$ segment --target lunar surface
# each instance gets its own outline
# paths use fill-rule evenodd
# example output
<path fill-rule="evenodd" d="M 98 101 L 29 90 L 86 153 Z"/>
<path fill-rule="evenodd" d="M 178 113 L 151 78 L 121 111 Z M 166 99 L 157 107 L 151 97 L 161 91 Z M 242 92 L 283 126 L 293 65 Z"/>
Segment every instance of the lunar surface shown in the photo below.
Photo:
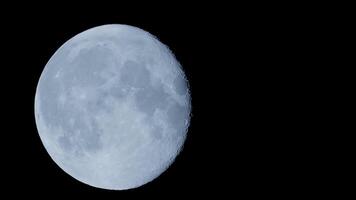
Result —
<path fill-rule="evenodd" d="M 35 98 L 35 116 L 38 132 L 45 148 L 50 156 L 58 166 L 71 176 L 82 182 L 95 187 L 116 190 L 136 188 L 153 180 L 166 170 L 172 163 L 181 150 L 185 140 L 190 122 L 191 102 L 190 94 L 187 80 L 181 66 L 169 49 L 151 34 L 141 29 L 126 25 L 104 25 L 89 29 L 75 36 L 62 45 L 51 58 L 43 70 L 38 83 Z"/>

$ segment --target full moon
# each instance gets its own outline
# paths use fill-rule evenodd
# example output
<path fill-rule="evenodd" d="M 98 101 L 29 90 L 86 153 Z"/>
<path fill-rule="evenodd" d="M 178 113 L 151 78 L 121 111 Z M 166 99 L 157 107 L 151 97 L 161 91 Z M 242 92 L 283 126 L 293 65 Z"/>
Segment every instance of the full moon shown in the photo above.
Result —
<path fill-rule="evenodd" d="M 169 167 L 181 150 L 186 138 L 190 122 L 191 100 L 188 82 L 182 67 L 170 50 L 154 36 L 142 29 L 127 25 L 116 24 L 95 27 L 80 33 L 63 44 L 54 54 L 45 66 L 38 83 L 35 96 L 35 117 L 38 133 L 45 148 L 52 159 L 62 170 L 77 180 L 94 187 L 115 190 L 122 190 L 139 187 L 155 179 Z"/>

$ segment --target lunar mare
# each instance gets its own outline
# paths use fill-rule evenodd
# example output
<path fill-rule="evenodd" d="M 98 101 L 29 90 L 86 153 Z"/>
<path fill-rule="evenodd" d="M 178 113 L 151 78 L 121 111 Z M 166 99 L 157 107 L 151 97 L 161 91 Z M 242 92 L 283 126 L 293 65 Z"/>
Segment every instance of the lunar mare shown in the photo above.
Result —
<path fill-rule="evenodd" d="M 35 116 L 38 132 L 45 148 L 50 156 L 59 167 L 76 179 L 92 186 L 107 189 L 121 190 L 138 187 L 151 181 L 165 171 L 172 163 L 180 151 L 186 138 L 190 121 L 191 101 L 188 83 L 181 66 L 169 49 L 156 38 L 142 29 L 126 25 L 104 25 L 84 31 L 69 40 L 58 49 L 46 65 L 40 77 L 35 96 Z"/>

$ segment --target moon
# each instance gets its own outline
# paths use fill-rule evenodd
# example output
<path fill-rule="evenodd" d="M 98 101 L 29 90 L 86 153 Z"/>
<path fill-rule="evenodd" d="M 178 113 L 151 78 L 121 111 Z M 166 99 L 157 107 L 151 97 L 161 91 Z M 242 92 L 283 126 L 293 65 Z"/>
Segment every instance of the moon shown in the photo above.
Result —
<path fill-rule="evenodd" d="M 40 138 L 49 155 L 60 168 L 78 181 L 94 187 L 113 190 L 123 190 L 139 187 L 155 179 L 169 167 L 181 150 L 186 139 L 191 115 L 191 99 L 188 81 L 180 64 L 170 50 L 154 36 L 142 29 L 127 25 L 114 24 L 95 27 L 80 33 L 67 41 L 55 52 L 44 68 L 37 85 L 35 97 L 35 121 Z"/>

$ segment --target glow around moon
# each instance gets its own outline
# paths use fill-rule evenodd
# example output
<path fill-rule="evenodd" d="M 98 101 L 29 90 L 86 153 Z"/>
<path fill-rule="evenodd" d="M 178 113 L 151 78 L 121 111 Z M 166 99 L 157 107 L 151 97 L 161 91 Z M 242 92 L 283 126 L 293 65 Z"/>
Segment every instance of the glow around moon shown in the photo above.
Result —
<path fill-rule="evenodd" d="M 51 157 L 58 166 L 77 180 L 95 187 L 119 190 L 138 187 L 156 178 L 170 166 L 181 149 L 185 140 L 190 120 L 191 105 L 188 84 L 182 68 L 169 49 L 151 34 L 138 28 L 126 25 L 105 25 L 90 29 L 79 34 L 72 38 L 59 48 L 51 58 L 43 70 L 37 87 L 35 99 L 35 117 L 38 131 L 44 146 Z"/>

